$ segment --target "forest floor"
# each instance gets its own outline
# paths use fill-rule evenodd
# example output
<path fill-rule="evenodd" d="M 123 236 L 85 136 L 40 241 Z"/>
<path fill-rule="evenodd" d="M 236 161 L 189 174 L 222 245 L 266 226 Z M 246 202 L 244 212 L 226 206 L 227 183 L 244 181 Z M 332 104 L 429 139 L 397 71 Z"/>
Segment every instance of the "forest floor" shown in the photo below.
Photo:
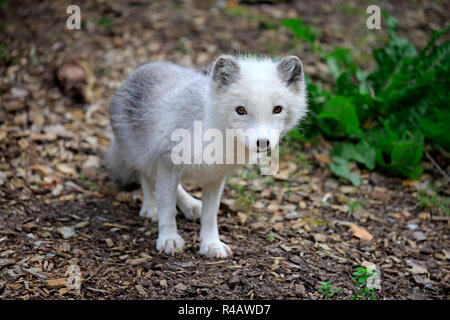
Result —
<path fill-rule="evenodd" d="M 448 201 L 450 187 L 436 167 L 449 169 L 449 156 L 430 150 L 423 161 L 425 172 L 417 182 L 352 167 L 363 179 L 359 189 L 333 177 L 328 168 L 331 143 L 323 139 L 293 146 L 282 146 L 281 172 L 274 176 L 260 176 L 254 168 L 248 168 L 227 180 L 219 214 L 220 235 L 233 248 L 234 257 L 226 259 L 210 259 L 199 255 L 199 224 L 178 216 L 179 231 L 188 245 L 183 253 L 167 256 L 156 252 L 157 225 L 138 216 L 141 198 L 140 191 L 126 192 L 117 189 L 102 166 L 102 155 L 111 138 L 107 108 L 112 96 L 128 73 L 139 65 L 150 61 L 169 60 L 190 66 L 200 66 L 211 61 L 219 54 L 231 50 L 254 51 L 277 55 L 296 54 L 302 58 L 306 71 L 312 78 L 327 81 L 327 66 L 280 25 L 280 18 L 299 17 L 320 29 L 320 40 L 323 47 L 345 46 L 353 51 L 362 65 L 370 69 L 370 49 L 386 40 L 386 30 L 369 31 L 365 27 L 366 5 L 359 1 L 310 1 L 292 2 L 276 1 L 271 5 L 238 4 L 233 1 L 116 1 L 99 1 L 78 1 L 83 19 L 82 30 L 66 30 L 65 22 L 67 18 L 65 1 L 23 1 L 19 4 L 8 0 L 6 8 L 0 8 L 1 109 L 0 114 L 0 299 L 323 299 L 321 282 L 331 281 L 330 286 L 341 289 L 332 299 L 351 299 L 358 289 L 352 275 L 360 265 L 375 269 L 380 278 L 374 289 L 376 299 L 450 299 L 450 254 Z M 448 1 L 381 1 L 379 5 L 400 20 L 400 34 L 405 35 L 419 47 L 423 47 L 432 31 L 444 27 L 449 9 Z M 81 273 L 81 288 L 76 290 L 67 289 L 66 280 L 75 264 Z M 187 186 L 194 196 L 201 197 L 201 191 L 194 186 Z"/>

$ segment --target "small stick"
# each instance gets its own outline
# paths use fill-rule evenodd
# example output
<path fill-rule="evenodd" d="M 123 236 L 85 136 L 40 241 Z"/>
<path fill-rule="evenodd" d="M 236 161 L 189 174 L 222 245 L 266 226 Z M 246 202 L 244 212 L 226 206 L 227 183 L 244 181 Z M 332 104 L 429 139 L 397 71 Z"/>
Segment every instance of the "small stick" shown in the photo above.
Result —
<path fill-rule="evenodd" d="M 446 178 L 447 182 L 450 182 L 450 177 L 439 165 L 432 157 L 425 148 L 424 151 L 424 152 L 426 156 L 439 172 Z"/>

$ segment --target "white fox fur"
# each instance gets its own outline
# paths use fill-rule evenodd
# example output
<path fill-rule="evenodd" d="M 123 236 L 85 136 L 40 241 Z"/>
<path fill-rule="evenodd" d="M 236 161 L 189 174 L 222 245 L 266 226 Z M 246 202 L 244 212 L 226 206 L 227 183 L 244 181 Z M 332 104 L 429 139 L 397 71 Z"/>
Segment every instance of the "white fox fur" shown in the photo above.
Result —
<path fill-rule="evenodd" d="M 204 129 L 217 128 L 223 132 L 227 129 L 255 129 L 258 134 L 249 138 L 244 142 L 248 152 L 257 152 L 257 139 L 267 139 L 270 146 L 276 146 L 281 136 L 294 127 L 307 111 L 306 91 L 302 64 L 297 57 L 289 56 L 275 63 L 269 58 L 223 55 L 205 70 L 188 69 L 168 62 L 157 62 L 144 65 L 133 72 L 117 92 L 110 106 L 110 118 L 115 138 L 107 152 L 105 162 L 113 177 L 119 184 L 141 183 L 143 202 L 139 215 L 158 221 L 159 233 L 156 246 L 158 250 L 170 254 L 183 249 L 184 242 L 177 231 L 176 218 L 176 205 L 188 219 L 201 219 L 200 244 L 200 253 L 213 257 L 226 257 L 232 254 L 230 247 L 219 239 L 217 223 L 217 214 L 226 176 L 240 166 L 232 164 L 181 164 L 175 165 L 171 159 L 171 151 L 177 142 L 171 140 L 171 133 L 180 128 L 193 132 L 194 121 L 202 121 Z M 202 201 L 195 199 L 182 188 L 181 181 L 190 180 L 202 187 Z M 280 136 L 264 136 L 267 130 L 279 130 Z M 237 114 L 237 106 L 244 106 L 246 114 Z M 274 106 L 282 106 L 282 112 L 274 113 Z"/>

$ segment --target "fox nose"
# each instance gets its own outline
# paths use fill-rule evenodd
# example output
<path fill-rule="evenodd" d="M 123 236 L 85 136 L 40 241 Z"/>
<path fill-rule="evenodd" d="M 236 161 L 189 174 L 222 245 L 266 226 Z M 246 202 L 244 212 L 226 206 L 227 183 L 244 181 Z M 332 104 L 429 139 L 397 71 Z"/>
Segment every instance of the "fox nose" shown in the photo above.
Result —
<path fill-rule="evenodd" d="M 270 141 L 269 140 L 264 138 L 265 139 L 258 139 L 256 142 L 258 148 L 260 148 L 264 149 L 269 148 L 270 144 Z"/>

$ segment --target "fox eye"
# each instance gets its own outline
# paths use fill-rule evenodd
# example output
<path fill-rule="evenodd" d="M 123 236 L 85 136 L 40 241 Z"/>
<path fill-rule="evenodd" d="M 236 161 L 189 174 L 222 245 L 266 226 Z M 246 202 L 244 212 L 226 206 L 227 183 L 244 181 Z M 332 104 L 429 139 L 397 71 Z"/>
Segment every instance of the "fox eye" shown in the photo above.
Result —
<path fill-rule="evenodd" d="M 273 113 L 275 114 L 279 114 L 282 110 L 283 109 L 282 106 L 275 106 L 273 109 Z"/>
<path fill-rule="evenodd" d="M 246 115 L 247 113 L 246 109 L 242 106 L 238 106 L 236 109 L 236 112 L 240 115 Z"/>

